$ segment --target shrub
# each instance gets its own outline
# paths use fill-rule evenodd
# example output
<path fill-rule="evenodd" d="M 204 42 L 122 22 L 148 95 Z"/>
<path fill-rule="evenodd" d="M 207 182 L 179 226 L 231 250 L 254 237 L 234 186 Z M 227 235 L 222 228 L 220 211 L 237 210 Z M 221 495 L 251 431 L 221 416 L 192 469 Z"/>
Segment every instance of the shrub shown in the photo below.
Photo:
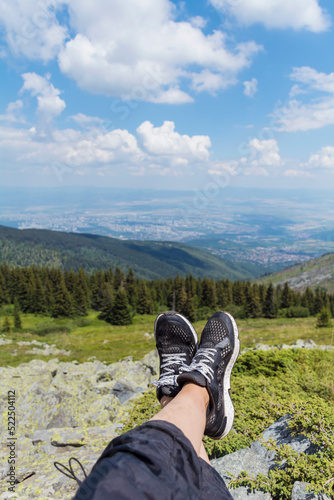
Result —
<path fill-rule="evenodd" d="M 75 319 L 75 324 L 79 327 L 85 327 L 90 325 L 92 321 L 87 318 L 81 317 Z"/>
<path fill-rule="evenodd" d="M 213 315 L 215 311 L 206 306 L 203 306 L 203 307 L 196 309 L 196 320 L 198 321 L 203 320 L 207 320 Z"/>
<path fill-rule="evenodd" d="M 225 311 L 231 314 L 234 318 L 239 319 L 246 319 L 246 314 L 244 306 L 237 306 L 233 304 L 229 304 L 224 307 L 224 309 Z"/>
<path fill-rule="evenodd" d="M 307 307 L 297 306 L 292 306 L 288 308 L 287 308 L 285 312 L 286 317 L 289 318 L 300 318 L 309 317 L 310 313 L 309 309 Z"/>
<path fill-rule="evenodd" d="M 69 333 L 72 329 L 70 325 L 69 324 L 60 326 L 60 325 L 55 324 L 51 323 L 50 324 L 46 323 L 47 324 L 41 324 L 37 326 L 32 330 L 31 329 L 31 333 L 37 334 L 39 336 L 44 336 L 48 334 L 59 333 Z"/>
<path fill-rule="evenodd" d="M 327 308 L 323 307 L 319 313 L 317 317 L 317 320 L 316 327 L 330 327 L 332 326 L 331 319 L 331 315 L 330 311 Z"/>

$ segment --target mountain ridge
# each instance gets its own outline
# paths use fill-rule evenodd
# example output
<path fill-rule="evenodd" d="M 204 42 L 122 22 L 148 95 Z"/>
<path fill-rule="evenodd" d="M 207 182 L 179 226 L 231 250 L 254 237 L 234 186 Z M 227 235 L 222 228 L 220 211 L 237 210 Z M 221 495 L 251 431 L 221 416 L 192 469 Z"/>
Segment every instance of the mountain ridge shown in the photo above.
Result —
<path fill-rule="evenodd" d="M 312 289 L 321 288 L 330 293 L 334 293 L 334 252 L 324 254 L 320 257 L 314 258 L 302 263 L 294 265 L 277 272 L 255 280 L 259 283 L 269 284 L 271 282 L 275 285 L 281 285 L 286 282 L 287 282 L 292 289 L 303 292 L 308 287 Z"/>
<path fill-rule="evenodd" d="M 253 279 L 260 274 L 260 268 L 253 265 L 237 263 L 215 256 L 206 251 L 178 242 L 122 240 L 110 237 L 86 233 L 76 233 L 56 231 L 41 229 L 17 229 L 6 226 L 0 225 L 0 263 L 6 262 L 11 266 L 20 266 L 25 267 L 31 265 L 57 267 L 77 270 L 82 267 L 89 272 L 118 266 L 125 271 L 132 267 L 137 277 L 147 279 L 157 279 L 180 275 L 192 274 L 197 277 L 229 278 L 233 280 Z"/>

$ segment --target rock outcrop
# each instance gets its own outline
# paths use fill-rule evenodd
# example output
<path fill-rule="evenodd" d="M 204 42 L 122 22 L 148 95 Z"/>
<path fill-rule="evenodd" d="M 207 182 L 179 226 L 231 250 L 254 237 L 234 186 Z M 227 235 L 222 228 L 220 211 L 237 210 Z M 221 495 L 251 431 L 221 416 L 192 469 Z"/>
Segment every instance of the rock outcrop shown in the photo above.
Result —
<path fill-rule="evenodd" d="M 138 396 L 148 389 L 157 377 L 158 369 L 158 358 L 156 352 L 151 352 L 140 361 L 135 362 L 130 358 L 110 365 L 94 360 L 80 364 L 76 361 L 60 362 L 56 359 L 48 361 L 35 360 L 16 367 L 0 368 L 1 390 L 0 410 L 2 414 L 0 466 L 0 500 L 16 498 L 23 500 L 68 500 L 73 497 L 77 487 L 76 483 L 56 470 L 53 464 L 56 460 L 67 465 L 70 457 L 74 456 L 81 462 L 88 473 L 109 441 L 123 430 L 121 421 L 135 403 Z M 238 476 L 243 469 L 255 478 L 258 473 L 266 475 L 275 464 L 275 455 L 257 440 L 250 447 L 212 461 L 212 464 L 229 485 L 232 476 Z M 263 433 L 263 440 L 276 439 L 278 444 L 289 444 L 297 452 L 314 453 L 313 445 L 304 436 L 292 436 L 287 424 L 288 416 L 284 416 Z M 240 488 L 230 490 L 235 500 L 271 500 L 270 493 Z M 315 495 L 307 490 L 305 483 L 295 482 L 291 500 L 329 500 L 325 495 Z M 16 415 L 16 433 L 10 437 L 8 430 L 8 391 L 15 391 L 15 398 L 11 399 Z M 14 443 L 16 466 L 15 475 L 18 482 L 12 492 L 8 490 L 10 476 L 9 453 L 10 443 Z M 314 348 L 313 343 L 298 340 L 293 347 Z M 77 465 L 78 476 L 82 473 Z"/>
<path fill-rule="evenodd" d="M 211 463 L 224 479 L 228 486 L 233 476 L 237 478 L 242 471 L 247 471 L 249 475 L 255 478 L 259 474 L 268 475 L 269 471 L 277 466 L 275 459 L 275 452 L 269 450 L 259 441 L 254 441 L 249 448 L 242 449 L 218 459 L 212 460 Z M 288 426 L 288 421 L 290 417 L 287 415 L 281 418 L 262 433 L 262 440 L 267 442 L 271 439 L 276 440 L 277 445 L 289 445 L 292 449 L 298 453 L 312 454 L 316 452 L 316 449 L 309 439 L 301 435 L 293 436 Z M 272 500 L 271 495 L 267 492 L 252 490 L 245 487 L 240 487 L 235 489 L 230 489 L 234 500 L 254 499 L 252 500 Z M 329 497 L 323 494 L 316 495 L 310 491 L 306 491 L 307 483 L 296 482 L 294 485 L 291 500 L 330 500 Z"/>
<path fill-rule="evenodd" d="M 0 499 L 18 498 L 22 500 L 37 499 L 41 500 L 62 499 L 67 500 L 73 496 L 77 488 L 76 483 L 57 471 L 53 464 L 55 460 L 67 464 L 70 456 L 75 456 L 88 472 L 111 439 L 122 431 L 119 423 L 134 403 L 137 396 L 146 391 L 157 377 L 158 367 L 157 353 L 153 352 L 147 355 L 139 362 L 134 362 L 131 358 L 109 365 L 99 361 L 88 362 L 80 364 L 76 362 L 60 362 L 56 359 L 47 362 L 39 360 L 35 360 L 17 367 L 0 368 L 0 377 L 2 386 L 0 408 L 3 416 L 1 429 L 0 480 Z M 7 429 L 8 391 L 15 391 L 15 435 L 10 436 Z M 15 475 L 19 483 L 15 485 L 15 493 L 8 490 L 10 475 L 8 460 L 10 447 L 6 446 L 11 442 L 15 443 Z"/>

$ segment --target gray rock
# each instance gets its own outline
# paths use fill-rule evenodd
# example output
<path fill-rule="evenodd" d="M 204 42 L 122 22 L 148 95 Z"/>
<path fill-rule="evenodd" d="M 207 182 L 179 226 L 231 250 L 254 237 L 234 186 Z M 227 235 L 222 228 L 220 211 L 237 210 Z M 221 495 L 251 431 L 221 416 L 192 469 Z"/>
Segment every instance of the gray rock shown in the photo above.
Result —
<path fill-rule="evenodd" d="M 302 453 L 311 454 L 315 452 L 316 448 L 309 439 L 301 435 L 293 436 L 288 426 L 288 423 L 290 416 L 286 415 L 273 424 L 266 430 L 262 433 L 262 437 L 266 442 L 270 439 L 276 440 L 277 445 L 289 445 L 292 449 L 298 453 Z M 259 441 L 255 441 L 251 444 L 250 448 L 263 459 L 267 461 L 270 469 L 277 467 L 277 463 L 275 459 L 276 451 L 269 450 Z"/>
<path fill-rule="evenodd" d="M 288 426 L 288 422 L 290 417 L 289 415 L 285 415 L 263 432 L 262 436 L 265 441 L 268 441 L 270 438 L 276 440 L 278 445 L 289 445 L 294 450 L 298 453 L 303 453 L 310 454 L 316 451 L 310 440 L 304 436 L 301 435 L 293 436 L 291 431 Z"/>
<path fill-rule="evenodd" d="M 268 461 L 251 448 L 246 448 L 217 459 L 212 460 L 211 464 L 223 478 L 227 486 L 230 483 L 232 475 L 237 477 L 241 472 L 246 470 L 251 476 L 255 477 L 260 473 L 268 476 L 269 468 Z"/>
<path fill-rule="evenodd" d="M 307 491 L 307 489 L 308 483 L 296 481 L 294 484 L 291 497 L 291 500 L 331 500 L 328 496 L 323 493 L 317 494 L 311 491 L 313 490 Z"/>
<path fill-rule="evenodd" d="M 264 344 L 259 343 L 255 344 L 255 350 L 261 350 L 268 351 L 273 349 L 273 347 L 265 344 Z"/>
<path fill-rule="evenodd" d="M 228 486 L 233 476 L 237 477 L 241 472 L 247 470 L 248 473 L 255 478 L 259 474 L 268 475 L 269 469 L 269 463 L 251 448 L 247 448 L 235 452 L 218 459 L 211 460 L 211 464 L 223 478 L 227 486 Z M 245 498 L 256 500 L 270 500 L 272 496 L 268 493 L 260 491 L 251 490 L 245 487 L 240 487 L 235 489 L 230 489 L 231 494 L 235 500 L 242 500 Z"/>
<path fill-rule="evenodd" d="M 243 487 L 242 487 L 234 489 L 230 489 L 229 491 L 232 496 L 234 500 L 242 500 L 246 499 L 255 500 L 271 500 L 272 496 L 267 492 L 260 491 L 256 490 L 251 490 L 247 488 Z"/>

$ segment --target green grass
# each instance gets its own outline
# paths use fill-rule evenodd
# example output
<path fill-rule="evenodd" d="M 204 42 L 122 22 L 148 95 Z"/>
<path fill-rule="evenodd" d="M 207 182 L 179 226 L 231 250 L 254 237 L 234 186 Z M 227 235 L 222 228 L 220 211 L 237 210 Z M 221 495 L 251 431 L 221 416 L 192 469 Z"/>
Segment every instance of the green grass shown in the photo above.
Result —
<path fill-rule="evenodd" d="M 89 315 L 83 318 L 65 319 L 55 319 L 45 316 L 37 316 L 30 314 L 21 314 L 23 328 L 21 332 L 4 334 L 6 338 L 12 339 L 14 343 L 1 346 L 0 357 L 0 366 L 14 366 L 37 358 L 47 360 L 55 356 L 34 355 L 26 353 L 32 346 L 18 346 L 16 342 L 22 340 L 30 341 L 35 340 L 49 344 L 55 344 L 57 348 L 72 351 L 70 356 L 56 356 L 62 361 L 76 360 L 82 363 L 94 355 L 99 360 L 109 363 L 115 362 L 128 356 L 132 356 L 136 360 L 141 359 L 146 353 L 155 348 L 154 338 L 145 338 L 145 333 L 153 333 L 155 317 L 149 315 L 135 316 L 133 324 L 128 326 L 113 326 L 97 318 L 97 311 L 90 311 Z M 288 344 L 293 344 L 296 339 L 312 339 L 318 344 L 334 344 L 334 328 L 315 328 L 316 318 L 279 318 L 270 320 L 261 318 L 245 320 L 238 320 L 242 348 L 251 347 L 258 342 L 271 345 Z M 10 316 L 11 309 L 0 310 L 0 326 L 2 327 L 5 310 L 12 324 L 14 319 Z M 206 321 L 201 321 L 193 324 L 200 335 Z M 41 335 L 49 326 L 53 330 L 58 327 L 57 331 Z M 12 355 L 16 350 L 17 356 Z"/>

